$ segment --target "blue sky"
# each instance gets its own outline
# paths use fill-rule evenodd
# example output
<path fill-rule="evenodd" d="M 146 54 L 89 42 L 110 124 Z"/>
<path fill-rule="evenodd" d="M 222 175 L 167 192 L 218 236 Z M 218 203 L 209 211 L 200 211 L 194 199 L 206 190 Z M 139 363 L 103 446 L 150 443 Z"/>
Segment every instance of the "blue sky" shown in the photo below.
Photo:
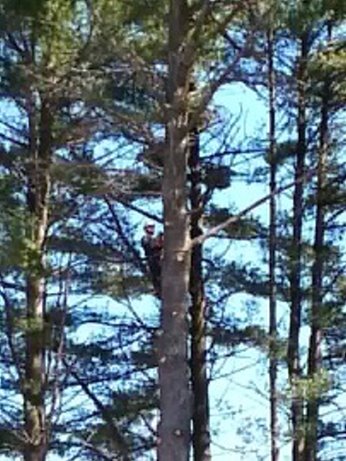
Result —
<path fill-rule="evenodd" d="M 212 448 L 213 458 L 219 461 L 256 461 L 269 459 L 268 419 L 269 409 L 267 394 L 268 382 L 265 356 L 259 351 L 248 348 L 230 358 L 218 361 L 218 378 L 212 382 L 210 389 L 211 407 L 211 419 L 214 444 Z M 221 89 L 215 97 L 215 103 L 222 105 L 235 117 L 242 114 L 235 144 L 245 139 L 259 135 L 265 140 L 267 128 L 267 115 L 264 101 L 259 100 L 258 96 L 243 85 L 238 84 Z M 216 193 L 215 198 L 218 204 L 226 207 L 235 204 L 240 211 L 268 192 L 265 185 L 238 183 L 231 185 L 230 189 Z M 229 247 L 233 259 L 240 259 L 244 261 L 257 261 L 261 257 L 259 250 L 237 241 Z M 252 300 L 246 295 L 238 295 L 229 300 L 228 311 L 237 316 L 241 316 L 241 311 L 246 311 L 246 303 Z M 158 313 L 158 304 L 152 299 L 148 299 L 146 303 L 133 303 L 139 314 L 151 310 Z M 266 326 L 268 322 L 268 306 L 266 301 L 258 301 L 258 323 Z M 268 205 L 264 204 L 253 212 L 264 221 L 268 220 Z M 282 441 L 282 460 L 290 459 L 290 445 Z M 287 307 L 279 304 L 279 317 L 284 315 Z M 61 458 L 51 455 L 48 461 L 61 461 Z M 90 334 L 87 328 L 82 332 L 86 337 Z M 286 421 L 282 419 L 285 431 L 287 431 Z M 126 307 L 122 307 L 123 313 L 128 314 Z M 284 199 L 278 197 L 278 203 Z M 96 299 L 93 304 L 98 305 Z M 110 309 L 113 303 L 109 302 Z"/>
<path fill-rule="evenodd" d="M 236 461 L 241 460 L 253 461 L 268 455 L 268 441 L 264 439 L 268 412 L 268 402 L 256 390 L 255 383 L 264 395 L 267 377 L 263 373 L 263 355 L 252 349 L 247 349 L 235 357 L 220 361 L 217 366 L 219 375 L 225 375 L 213 381 L 210 388 L 211 408 L 211 419 L 214 444 L 212 448 L 214 459 L 221 461 L 227 461 L 231 458 Z M 255 94 L 242 85 L 236 85 L 236 88 L 230 87 L 221 91 L 216 95 L 215 103 L 222 105 L 236 117 L 241 113 L 242 117 L 238 134 L 240 140 L 234 140 L 235 144 L 252 135 L 257 131 L 263 133 L 263 127 L 266 122 L 266 115 L 263 102 L 259 101 Z M 221 206 L 236 205 L 240 210 L 252 203 L 267 192 L 263 186 L 238 183 L 227 190 L 215 194 L 216 202 Z M 151 309 L 158 314 L 158 304 L 150 298 L 145 302 L 134 302 L 133 306 L 138 314 L 145 317 Z M 236 251 L 243 260 L 251 260 L 254 250 L 249 250 L 249 246 L 238 242 Z M 230 312 L 235 309 L 245 309 L 247 297 L 238 295 L 237 299 L 230 300 Z M 262 424 L 262 432 L 252 426 L 253 437 L 250 444 L 245 430 L 253 424 L 255 417 L 257 424 Z M 266 323 L 266 305 L 258 307 L 262 323 Z M 128 314 L 126 307 L 117 305 L 116 309 L 121 313 Z M 260 211 L 256 209 L 256 213 L 265 213 L 265 204 Z M 58 461 L 56 457 L 52 456 L 50 461 Z M 84 329 L 84 334 L 88 337 L 88 329 Z"/>

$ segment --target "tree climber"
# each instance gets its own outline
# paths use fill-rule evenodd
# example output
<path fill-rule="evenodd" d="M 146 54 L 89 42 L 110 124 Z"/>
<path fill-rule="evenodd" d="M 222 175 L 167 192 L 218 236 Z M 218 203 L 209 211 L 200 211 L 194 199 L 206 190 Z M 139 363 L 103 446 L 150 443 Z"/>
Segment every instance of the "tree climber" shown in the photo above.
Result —
<path fill-rule="evenodd" d="M 155 229 L 155 224 L 151 222 L 144 224 L 144 231 L 145 233 L 141 240 L 141 243 L 145 253 L 152 282 L 154 289 L 155 294 L 159 299 L 161 296 L 161 264 L 162 260 L 163 240 L 163 233 L 158 234 L 158 236 L 154 237 Z"/>

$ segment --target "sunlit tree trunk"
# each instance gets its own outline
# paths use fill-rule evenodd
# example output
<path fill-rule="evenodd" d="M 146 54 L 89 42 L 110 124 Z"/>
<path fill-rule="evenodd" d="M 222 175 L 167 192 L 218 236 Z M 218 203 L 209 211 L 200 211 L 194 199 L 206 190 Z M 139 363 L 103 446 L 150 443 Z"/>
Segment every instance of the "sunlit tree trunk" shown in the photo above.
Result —
<path fill-rule="evenodd" d="M 158 450 L 158 461 L 189 461 L 191 405 L 188 357 L 188 324 L 190 257 L 190 229 L 187 208 L 186 184 L 187 180 L 187 164 L 189 143 L 187 98 L 189 90 L 189 67 L 183 62 L 182 47 L 188 24 L 188 15 L 187 2 L 183 0 L 171 0 L 169 12 L 168 75 L 167 101 L 168 105 L 168 116 L 166 133 L 167 149 L 164 158 L 163 199 L 164 211 L 164 252 L 162 281 L 161 337 L 159 343 L 159 372 L 160 416 Z"/>

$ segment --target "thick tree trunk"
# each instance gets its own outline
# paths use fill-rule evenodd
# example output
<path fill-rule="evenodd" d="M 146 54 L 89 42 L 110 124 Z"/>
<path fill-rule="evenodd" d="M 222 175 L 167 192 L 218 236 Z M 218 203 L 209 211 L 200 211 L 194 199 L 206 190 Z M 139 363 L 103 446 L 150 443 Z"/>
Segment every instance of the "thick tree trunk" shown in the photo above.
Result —
<path fill-rule="evenodd" d="M 308 378 L 312 380 L 319 380 L 319 373 L 321 370 L 321 341 L 322 339 L 321 310 L 323 299 L 324 246 L 325 224 L 325 204 L 324 206 L 328 147 L 328 125 L 329 111 L 330 83 L 326 80 L 324 86 L 324 92 L 322 100 L 320 130 L 320 134 L 317 173 L 316 211 L 315 226 L 314 249 L 314 260 L 312 268 L 312 285 L 311 328 L 309 345 L 308 364 Z M 318 429 L 319 397 L 316 393 L 308 396 L 306 419 L 306 436 L 305 461 L 317 461 Z M 331 40 L 331 26 L 329 26 L 329 40 Z"/>
<path fill-rule="evenodd" d="M 24 461 L 44 461 L 46 457 L 48 438 L 45 417 L 45 368 L 44 327 L 44 287 L 45 283 L 44 266 L 44 251 L 45 239 L 48 221 L 48 205 L 50 185 L 49 165 L 51 154 L 51 135 L 52 123 L 49 105 L 43 102 L 38 123 L 39 129 L 37 134 L 33 116 L 30 121 L 31 125 L 31 154 L 29 172 L 29 187 L 27 197 L 27 204 L 29 213 L 28 236 L 32 250 L 26 282 L 27 319 L 25 372 L 24 413 L 25 430 L 27 441 L 24 448 Z"/>
<path fill-rule="evenodd" d="M 189 302 L 188 296 L 190 267 L 189 230 L 189 220 L 187 210 L 187 198 L 186 189 L 188 149 L 189 145 L 187 96 L 189 89 L 189 70 L 182 60 L 181 46 L 185 36 L 188 22 L 186 1 L 182 0 L 171 0 L 169 15 L 169 53 L 167 101 L 169 105 L 169 110 L 166 133 L 167 149 L 164 159 L 163 195 L 164 213 L 164 254 L 162 276 L 162 296 L 161 337 L 159 343 L 159 368 L 160 414 L 161 418 L 159 428 L 158 461 L 188 461 L 190 441 L 191 401 L 188 356 L 188 321 L 187 317 Z"/>
<path fill-rule="evenodd" d="M 293 237 L 291 254 L 290 283 L 290 291 L 291 305 L 288 347 L 288 366 L 290 383 L 292 391 L 291 414 L 292 430 L 293 434 L 292 461 L 302 461 L 304 450 L 304 424 L 303 403 L 301 398 L 298 394 L 298 388 L 297 383 L 301 377 L 299 342 L 299 338 L 301 323 L 302 301 L 302 237 L 303 215 L 304 185 L 303 181 L 299 180 L 304 174 L 305 170 L 305 161 L 307 148 L 306 143 L 306 79 L 308 48 L 308 34 L 306 31 L 301 38 L 301 44 L 300 55 L 298 59 L 297 82 L 298 106 L 298 122 L 297 126 L 298 134 L 295 174 L 296 183 L 294 192 L 293 205 Z"/>
<path fill-rule="evenodd" d="M 208 380 L 206 364 L 206 336 L 205 299 L 202 266 L 202 244 L 198 244 L 193 247 L 191 257 L 190 285 L 191 303 L 191 326 L 190 330 L 191 334 L 191 376 L 193 399 L 193 433 L 192 437 L 193 451 L 193 461 L 211 461 L 210 441 L 209 401 L 208 394 Z M 201 186 L 201 174 L 200 153 L 199 136 L 198 129 L 193 129 L 190 133 L 190 146 L 189 159 L 190 181 L 191 231 L 191 240 L 202 234 L 201 221 L 203 210 L 203 198 Z"/>
<path fill-rule="evenodd" d="M 276 298 L 277 294 L 276 285 L 276 253 L 277 249 L 276 214 L 276 197 L 275 192 L 277 185 L 276 177 L 277 173 L 276 144 L 276 120 L 275 97 L 275 81 L 274 58 L 274 34 L 271 27 L 268 32 L 267 42 L 268 46 L 268 76 L 269 98 L 269 143 L 270 165 L 270 188 L 271 196 L 269 206 L 270 210 L 269 247 L 269 285 L 270 289 L 269 300 L 269 336 L 270 340 L 269 347 L 269 375 L 270 397 L 270 427 L 271 449 L 271 461 L 278 461 L 279 457 L 278 439 L 279 435 L 278 413 L 277 374 L 278 365 L 277 350 L 277 307 Z"/>

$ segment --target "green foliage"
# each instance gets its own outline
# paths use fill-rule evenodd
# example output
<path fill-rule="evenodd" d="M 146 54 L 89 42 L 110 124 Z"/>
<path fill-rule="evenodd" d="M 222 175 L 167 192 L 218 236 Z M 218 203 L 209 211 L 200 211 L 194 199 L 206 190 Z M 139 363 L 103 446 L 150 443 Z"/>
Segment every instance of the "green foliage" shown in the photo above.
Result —
<path fill-rule="evenodd" d="M 275 158 L 271 158 L 269 150 L 265 156 L 265 160 L 270 166 L 274 162 L 275 165 L 279 166 L 287 163 L 287 161 L 293 160 L 296 153 L 296 148 L 297 144 L 296 140 L 290 140 L 281 143 L 276 146 Z"/>
<path fill-rule="evenodd" d="M 20 440 L 15 435 L 13 431 L 5 427 L 0 427 L 0 451 L 1 455 L 7 456 L 9 460 L 14 455 L 20 454 L 21 445 L 22 445 Z"/>
<path fill-rule="evenodd" d="M 259 325 L 252 325 L 250 326 L 246 326 L 243 328 L 236 327 L 232 327 L 228 328 L 224 326 L 215 326 L 209 333 L 212 337 L 216 344 L 221 346 L 234 347 L 241 346 L 245 344 L 260 348 L 263 348 L 267 341 L 267 334 L 265 330 Z"/>
<path fill-rule="evenodd" d="M 346 51 L 345 44 L 335 43 L 336 44 L 331 43 L 328 47 L 318 52 L 313 58 L 310 63 L 310 67 L 309 71 L 312 79 L 312 90 L 317 97 L 322 98 L 325 90 L 326 82 L 329 86 L 328 90 L 329 94 L 328 102 L 332 108 L 339 109 L 343 107 L 346 99 L 346 88 L 344 78 L 346 67 Z"/>
<path fill-rule="evenodd" d="M 5 372 L 0 388 L 3 409 L 9 387 L 19 395 L 20 374 L 25 368 L 25 332 L 42 334 L 47 366 L 47 403 L 54 401 L 56 389 L 62 390 L 61 424 L 53 422 L 51 452 L 82 460 L 99 459 L 95 453 L 106 448 L 108 457 L 118 458 L 119 452 L 112 430 L 118 427 L 133 459 L 143 459 L 156 443 L 146 424 L 154 424 L 158 406 L 156 342 L 152 339 L 158 317 L 151 307 L 150 284 L 138 242 L 142 215 L 132 209 L 157 213 L 163 173 L 163 127 L 167 114 L 164 96 L 167 77 L 167 1 L 139 0 L 134 2 L 107 0 L 4 0 L 0 2 L 1 98 L 14 104 L 4 119 L 9 126 L 0 130 L 7 143 L 0 151 L 0 222 L 1 316 L 1 370 Z M 245 9 L 241 3 L 216 2 L 196 38 L 193 31 L 202 1 L 190 1 L 190 38 L 196 46 L 195 73 L 199 85 L 208 84 L 231 63 L 223 82 L 248 82 L 262 93 L 267 76 L 264 33 L 269 24 L 276 30 L 278 102 L 277 128 L 285 127 L 278 137 L 276 159 L 270 158 L 262 132 L 253 143 L 265 154 L 250 161 L 241 153 L 235 159 L 226 156 L 222 167 L 204 166 L 203 190 L 217 191 L 217 206 L 209 203 L 203 220 L 209 228 L 237 215 L 237 208 L 223 205 L 237 195 L 237 181 L 247 176 L 230 168 L 233 160 L 253 172 L 248 184 L 267 182 L 269 167 L 275 160 L 280 182 L 293 179 L 296 153 L 296 65 L 294 53 L 304 30 L 311 30 L 311 39 L 322 36 L 326 19 L 341 20 L 345 6 L 340 1 L 262 2 Z M 235 358 L 240 346 L 259 351 L 265 360 L 270 354 L 271 339 L 256 309 L 248 309 L 236 296 L 260 302 L 264 312 L 270 291 L 266 265 L 268 229 L 265 219 L 247 216 L 237 220 L 208 245 L 205 254 L 205 286 L 209 311 L 207 334 L 211 344 L 208 359 L 217 362 L 220 351 Z M 343 246 L 336 243 L 335 218 L 342 216 L 345 200 L 340 154 L 333 141 L 330 146 L 333 163 L 322 200 L 329 221 L 325 230 L 329 240 L 323 247 L 325 295 L 319 310 L 319 322 L 325 333 L 326 366 L 338 370 L 344 358 L 344 337 L 346 285 L 342 272 Z M 307 105 L 309 112 L 308 168 L 315 166 L 318 149 L 317 131 L 326 82 L 330 82 L 329 107 L 333 116 L 345 106 L 345 45 L 339 38 L 327 46 L 315 39 L 308 58 Z M 34 162 L 44 126 L 41 113 L 42 101 L 48 101 L 52 117 L 51 137 L 49 222 L 42 249 L 34 243 L 35 216 L 27 210 L 28 173 Z M 311 227 L 317 203 L 314 180 L 305 184 L 302 282 L 303 322 L 308 327 L 311 323 L 311 268 L 316 256 L 311 237 Z M 289 307 L 291 300 L 288 277 L 297 253 L 292 250 L 292 217 L 289 208 L 277 222 L 277 300 Z M 302 376 L 295 384 L 299 395 L 305 402 L 316 398 L 326 403 L 334 387 L 325 368 L 311 377 Z M 27 320 L 26 275 L 44 276 L 45 317 Z M 8 457 L 22 448 L 14 435 L 21 432 L 22 412 L 6 408 L 5 416 L 16 421 L 16 427 L 0 426 L 0 450 Z M 287 333 L 284 321 L 275 340 L 275 356 L 281 366 L 287 358 Z M 186 103 L 192 112 L 200 102 L 201 90 Z M 228 128 L 226 121 L 211 142 L 213 149 Z M 341 139 L 339 128 L 332 126 L 333 135 Z M 291 203 L 291 190 L 281 201 Z M 290 388 L 285 396 L 289 405 L 292 397 Z M 106 141 L 111 148 L 103 150 L 100 142 Z M 344 223 L 338 221 L 340 235 L 344 232 Z M 263 260 L 258 256 L 260 248 L 266 253 Z M 62 339 L 63 354 L 56 347 Z M 105 197 L 114 207 L 110 213 Z M 232 147 L 235 139 L 225 140 Z M 210 135 L 203 132 L 202 141 Z"/>
<path fill-rule="evenodd" d="M 297 380 L 293 383 L 295 395 L 305 401 L 320 399 L 330 390 L 331 383 L 329 374 L 327 370 L 321 369 L 318 373 L 311 377 L 303 377 Z"/>
<path fill-rule="evenodd" d="M 231 238 L 237 240 L 246 240 L 259 238 L 263 238 L 266 234 L 266 229 L 259 221 L 252 217 L 242 217 L 226 228 L 223 232 L 225 238 Z M 205 220 L 211 227 L 218 225 L 230 218 L 230 217 L 235 216 L 232 212 L 233 211 L 226 208 L 219 208 L 211 205 Z"/>
<path fill-rule="evenodd" d="M 32 33 L 33 41 L 35 52 L 34 61 L 38 64 L 43 75 L 50 78 L 52 72 L 61 74 L 66 65 L 70 65 L 83 43 L 83 29 L 82 24 L 85 23 L 85 17 L 87 14 L 87 2 L 80 0 L 35 0 L 17 1 L 3 1 L 2 13 L 0 17 L 0 22 L 4 24 L 4 31 L 8 28 L 13 29 L 17 27 Z"/>
<path fill-rule="evenodd" d="M 43 272 L 42 263 L 42 255 L 40 250 L 30 236 L 30 229 L 32 228 L 33 218 L 21 208 L 11 208 L 11 214 L 5 214 L 2 218 L 2 235 L 1 239 L 2 243 L 0 251 L 0 267 L 7 272 L 12 268 L 21 270 L 26 273 L 39 274 Z"/>

